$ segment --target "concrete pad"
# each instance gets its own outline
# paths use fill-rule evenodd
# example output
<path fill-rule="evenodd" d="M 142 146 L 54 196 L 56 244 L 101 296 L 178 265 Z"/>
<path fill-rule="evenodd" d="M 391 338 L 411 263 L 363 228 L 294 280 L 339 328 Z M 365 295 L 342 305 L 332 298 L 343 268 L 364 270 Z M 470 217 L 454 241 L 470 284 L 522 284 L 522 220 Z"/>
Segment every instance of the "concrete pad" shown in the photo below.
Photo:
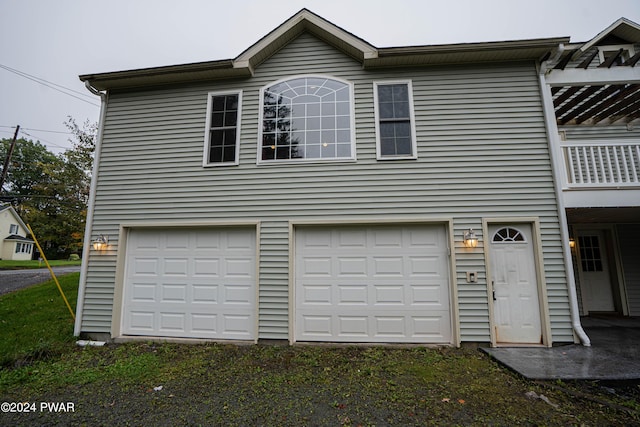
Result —
<path fill-rule="evenodd" d="M 569 345 L 550 348 L 526 347 L 492 348 L 481 349 L 502 364 L 519 373 L 529 379 L 551 380 L 555 379 L 576 380 L 629 380 L 640 379 L 640 328 L 617 326 L 610 326 L 585 328 L 592 343 L 592 347 L 585 347 L 581 345 Z"/>

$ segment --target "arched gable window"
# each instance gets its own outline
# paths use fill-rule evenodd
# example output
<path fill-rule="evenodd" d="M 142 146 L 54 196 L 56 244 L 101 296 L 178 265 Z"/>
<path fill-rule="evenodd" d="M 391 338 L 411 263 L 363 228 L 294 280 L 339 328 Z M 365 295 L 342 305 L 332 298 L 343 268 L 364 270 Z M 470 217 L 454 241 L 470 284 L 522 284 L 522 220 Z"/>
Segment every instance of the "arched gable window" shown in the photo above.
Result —
<path fill-rule="evenodd" d="M 279 81 L 262 89 L 262 101 L 260 141 L 261 145 L 259 161 L 306 159 L 324 160 L 329 159 L 354 159 L 352 88 L 349 83 L 333 78 L 321 76 L 302 76 Z"/>
<path fill-rule="evenodd" d="M 492 242 L 497 243 L 526 243 L 526 239 L 524 235 L 520 231 L 515 228 L 509 227 L 505 227 L 500 229 L 493 235 Z"/>

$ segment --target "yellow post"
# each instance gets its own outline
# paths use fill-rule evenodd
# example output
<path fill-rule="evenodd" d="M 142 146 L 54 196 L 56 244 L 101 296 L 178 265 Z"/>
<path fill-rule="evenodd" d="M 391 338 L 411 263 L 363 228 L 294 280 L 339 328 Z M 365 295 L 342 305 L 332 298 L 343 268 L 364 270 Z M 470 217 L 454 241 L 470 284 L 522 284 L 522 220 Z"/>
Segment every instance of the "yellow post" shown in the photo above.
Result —
<path fill-rule="evenodd" d="M 59 282 L 52 269 L 43 251 L 38 242 L 38 241 L 29 224 L 27 224 L 27 228 L 28 228 L 33 238 L 36 245 L 40 252 L 41 256 L 48 268 L 52 277 L 55 282 L 62 297 L 67 306 L 72 317 L 75 322 L 75 315 L 63 291 Z"/>

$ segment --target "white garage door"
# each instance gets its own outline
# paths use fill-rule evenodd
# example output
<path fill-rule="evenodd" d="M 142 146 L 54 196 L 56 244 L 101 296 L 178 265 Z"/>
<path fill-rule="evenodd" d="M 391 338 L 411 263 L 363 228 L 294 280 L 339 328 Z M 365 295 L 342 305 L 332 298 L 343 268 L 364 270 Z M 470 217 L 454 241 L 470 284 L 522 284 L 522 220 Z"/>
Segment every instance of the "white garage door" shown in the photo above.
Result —
<path fill-rule="evenodd" d="M 295 266 L 295 341 L 372 342 L 443 343 L 452 343 L 452 327 L 450 306 L 447 239 L 444 225 L 391 225 L 379 226 L 301 227 L 296 229 Z"/>
<path fill-rule="evenodd" d="M 134 229 L 130 231 L 127 242 L 123 308 L 123 335 L 251 340 L 255 338 L 256 260 L 256 242 L 255 229 L 241 228 L 178 228 L 172 229 Z"/>

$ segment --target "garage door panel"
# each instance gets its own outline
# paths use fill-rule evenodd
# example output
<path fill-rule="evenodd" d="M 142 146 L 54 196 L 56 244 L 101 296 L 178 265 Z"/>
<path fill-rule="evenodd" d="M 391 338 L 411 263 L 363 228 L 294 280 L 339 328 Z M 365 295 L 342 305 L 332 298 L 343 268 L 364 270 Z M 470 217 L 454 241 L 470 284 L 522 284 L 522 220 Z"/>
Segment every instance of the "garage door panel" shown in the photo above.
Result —
<path fill-rule="evenodd" d="M 154 277 L 158 275 L 159 269 L 159 265 L 158 259 L 154 258 L 148 258 L 136 257 L 132 259 L 133 263 L 132 267 L 133 271 L 133 276 L 140 277 L 146 275 Z"/>
<path fill-rule="evenodd" d="M 407 330 L 404 316 L 376 316 L 374 319 L 374 337 L 393 337 L 402 338 L 406 336 Z"/>
<path fill-rule="evenodd" d="M 130 230 L 127 246 L 123 303 L 123 321 L 122 330 L 124 335 L 148 335 L 176 337 L 222 339 L 255 339 L 256 262 L 255 257 L 255 229 L 245 228 L 224 229 L 218 228 L 202 228 L 204 229 Z"/>
<path fill-rule="evenodd" d="M 173 284 L 165 283 L 161 285 L 161 295 L 160 302 L 162 303 L 166 302 L 171 303 L 187 303 L 187 285 L 183 284 Z"/>
<path fill-rule="evenodd" d="M 314 305 L 327 304 L 327 305 L 331 304 L 332 298 L 332 290 L 330 286 L 326 285 L 303 285 L 301 289 L 301 302 L 303 305 L 307 304 Z"/>
<path fill-rule="evenodd" d="M 374 306 L 385 305 L 395 305 L 404 306 L 407 302 L 404 295 L 405 286 L 401 284 L 396 286 L 388 285 L 376 285 L 374 293 L 375 297 Z"/>
<path fill-rule="evenodd" d="M 192 299 L 192 303 L 196 304 L 200 303 L 207 304 L 217 303 L 218 299 L 218 285 L 206 284 L 194 284 L 192 287 L 193 296 Z"/>
<path fill-rule="evenodd" d="M 181 333 L 188 328 L 186 328 L 186 323 L 185 319 L 186 315 L 183 313 L 174 313 L 172 312 L 168 313 L 160 313 L 159 319 L 160 323 L 159 332 L 174 332 Z"/>
<path fill-rule="evenodd" d="M 448 256 L 446 233 L 443 226 L 417 225 L 372 226 L 302 227 L 296 229 L 295 266 L 295 339 L 301 341 L 451 343 L 452 339 L 449 289 Z"/>
<path fill-rule="evenodd" d="M 195 249 L 219 249 L 221 246 L 221 234 L 204 233 L 196 235 L 195 242 Z"/>
<path fill-rule="evenodd" d="M 374 277 L 386 276 L 405 277 L 405 270 L 403 261 L 403 257 L 377 256 L 372 257 L 372 270 Z"/>
<path fill-rule="evenodd" d="M 368 304 L 368 295 L 367 286 L 361 285 L 345 285 L 337 284 L 336 287 L 338 296 L 337 299 L 337 303 L 340 305 L 358 305 L 362 306 Z"/>
<path fill-rule="evenodd" d="M 192 330 L 201 334 L 215 335 L 217 328 L 217 320 L 218 316 L 216 315 L 204 313 L 191 313 Z"/>
<path fill-rule="evenodd" d="M 177 234 L 175 233 L 171 235 L 165 235 L 161 241 L 164 245 L 165 249 L 169 250 L 182 251 L 187 251 L 190 247 L 190 240 L 188 234 Z"/>
<path fill-rule="evenodd" d="M 302 325 L 302 335 L 308 338 L 313 337 L 317 337 L 332 338 L 332 326 L 331 328 L 332 319 L 332 315 L 304 315 L 301 317 Z"/>
<path fill-rule="evenodd" d="M 403 247 L 403 238 L 402 233 L 398 232 L 397 228 L 381 227 L 377 229 L 372 229 L 370 233 L 372 237 L 370 247 L 375 248 L 398 248 Z"/>
<path fill-rule="evenodd" d="M 185 257 L 181 258 L 164 258 L 164 262 L 162 264 L 162 269 L 160 274 L 164 276 L 179 276 L 186 277 L 190 271 L 188 271 L 189 265 L 189 259 Z"/>
<path fill-rule="evenodd" d="M 157 298 L 156 295 L 156 286 L 154 282 L 142 283 L 143 282 L 139 282 L 131 284 L 131 297 L 132 301 L 139 302 L 150 302 L 155 303 Z"/>
<path fill-rule="evenodd" d="M 437 341 L 446 340 L 451 333 L 448 320 L 445 316 L 445 312 L 439 315 L 429 316 L 417 316 L 412 319 L 413 325 L 414 335 Z"/>
<path fill-rule="evenodd" d="M 447 272 L 442 269 L 446 261 L 441 257 L 435 256 L 428 257 L 422 256 L 412 256 L 408 258 L 410 270 L 410 275 L 416 277 L 421 277 L 430 276 L 438 278 L 442 278 L 444 276 L 448 276 Z"/>
<path fill-rule="evenodd" d="M 231 258 L 227 257 L 224 262 L 224 267 L 222 271 L 225 278 L 233 277 L 238 278 L 248 278 L 253 276 L 254 274 L 252 270 L 254 263 L 254 258 Z"/>
<path fill-rule="evenodd" d="M 363 277 L 367 277 L 367 270 L 368 270 L 366 257 L 341 257 L 336 260 L 337 262 L 337 269 L 329 269 L 325 274 L 331 277 L 332 271 L 337 271 L 337 274 L 342 277 L 348 276 Z"/>
<path fill-rule="evenodd" d="M 301 333 L 301 340 L 317 341 L 320 336 L 325 341 L 360 342 L 406 342 L 407 335 L 412 337 L 411 342 L 423 342 L 446 343 L 450 338 L 451 331 L 449 325 L 448 312 L 436 313 L 431 316 L 414 316 L 380 315 L 372 317 L 367 313 L 360 315 L 346 315 L 334 316 L 328 315 L 304 316 L 303 323 L 305 332 Z"/>
<path fill-rule="evenodd" d="M 442 289 L 442 287 L 438 285 L 427 285 L 423 286 L 412 286 L 412 296 L 411 303 L 414 305 L 423 305 L 438 306 L 445 310 L 447 309 L 449 300 L 448 292 Z"/>
<path fill-rule="evenodd" d="M 360 316 L 346 315 L 337 316 L 338 336 L 343 337 L 351 337 L 366 338 L 370 335 L 369 330 L 369 318 L 365 315 Z"/>
<path fill-rule="evenodd" d="M 255 245 L 255 236 L 247 234 L 229 233 L 224 233 L 223 236 L 226 248 L 232 250 L 237 249 L 243 251 L 249 249 L 253 249 Z"/>
<path fill-rule="evenodd" d="M 223 302 L 224 304 L 247 305 L 247 306 L 251 305 L 251 299 L 253 296 L 251 293 L 251 289 L 249 286 L 227 285 L 223 287 L 224 291 L 224 297 Z"/>
<path fill-rule="evenodd" d="M 332 267 L 332 261 L 330 257 L 319 257 L 309 256 L 304 259 L 300 266 L 301 271 L 301 275 L 306 278 L 315 277 L 331 277 Z"/>
<path fill-rule="evenodd" d="M 244 335 L 246 339 L 252 338 L 248 333 L 248 327 L 251 320 L 250 315 L 228 314 L 223 314 L 224 329 L 221 331 L 224 336 L 240 336 Z"/>
<path fill-rule="evenodd" d="M 193 276 L 200 278 L 215 278 L 219 277 L 220 267 L 220 260 L 217 258 L 194 258 L 194 269 Z"/>

